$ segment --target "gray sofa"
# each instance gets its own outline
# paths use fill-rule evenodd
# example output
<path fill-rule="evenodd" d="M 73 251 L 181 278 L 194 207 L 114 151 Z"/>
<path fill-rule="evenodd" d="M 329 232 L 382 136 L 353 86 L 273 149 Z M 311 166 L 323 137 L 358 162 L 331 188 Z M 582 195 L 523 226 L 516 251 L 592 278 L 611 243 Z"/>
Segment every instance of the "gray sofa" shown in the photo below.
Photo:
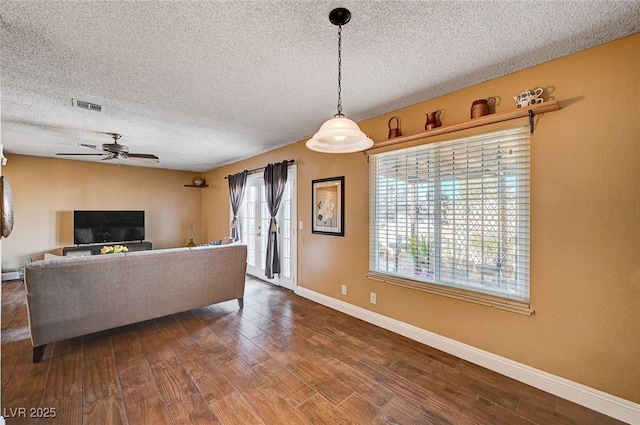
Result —
<path fill-rule="evenodd" d="M 237 299 L 240 307 L 243 307 L 247 251 L 246 245 L 234 243 L 226 245 L 166 249 L 36 261 L 25 268 L 25 283 L 29 324 L 33 349 L 33 360 L 36 364 L 42 359 L 47 343 L 58 341 L 147 320 L 225 301 Z"/>

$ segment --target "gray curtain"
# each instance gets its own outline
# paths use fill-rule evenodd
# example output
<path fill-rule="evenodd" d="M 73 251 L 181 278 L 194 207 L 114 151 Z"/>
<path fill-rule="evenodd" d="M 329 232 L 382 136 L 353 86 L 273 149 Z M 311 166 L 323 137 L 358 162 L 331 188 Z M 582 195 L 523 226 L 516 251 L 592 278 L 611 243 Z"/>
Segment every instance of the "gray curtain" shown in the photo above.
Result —
<path fill-rule="evenodd" d="M 238 218 L 238 213 L 244 194 L 247 179 L 248 171 L 246 170 L 242 172 L 234 175 L 228 175 L 228 181 L 230 194 L 230 198 L 233 214 L 233 219 L 231 223 L 231 237 L 235 240 L 241 240 L 241 233 L 240 224 Z"/>
<path fill-rule="evenodd" d="M 265 169 L 264 174 L 266 202 L 271 216 L 268 237 L 265 274 L 267 278 L 272 279 L 276 273 L 280 275 L 280 260 L 277 243 L 277 227 L 276 216 L 278 211 L 287 180 L 288 162 L 285 161 L 281 163 L 269 164 Z"/>

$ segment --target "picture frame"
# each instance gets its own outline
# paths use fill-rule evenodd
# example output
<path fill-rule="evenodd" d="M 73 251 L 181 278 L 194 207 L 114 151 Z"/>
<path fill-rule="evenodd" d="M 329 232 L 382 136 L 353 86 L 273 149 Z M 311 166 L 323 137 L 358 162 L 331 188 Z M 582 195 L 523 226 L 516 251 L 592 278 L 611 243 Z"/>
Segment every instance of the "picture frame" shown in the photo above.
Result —
<path fill-rule="evenodd" d="M 312 180 L 312 233 L 336 236 L 344 236 L 344 176 L 335 177 Z"/>

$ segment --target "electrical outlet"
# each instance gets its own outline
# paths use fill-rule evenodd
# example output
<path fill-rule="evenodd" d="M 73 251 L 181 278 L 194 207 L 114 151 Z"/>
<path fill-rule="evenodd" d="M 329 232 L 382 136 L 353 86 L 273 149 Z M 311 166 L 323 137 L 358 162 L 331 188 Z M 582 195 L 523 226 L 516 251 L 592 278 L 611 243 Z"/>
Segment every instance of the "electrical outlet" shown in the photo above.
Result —
<path fill-rule="evenodd" d="M 347 295 L 347 287 L 346 285 L 342 285 L 341 288 L 341 294 L 343 295 Z"/>
<path fill-rule="evenodd" d="M 370 294 L 370 303 L 372 304 L 376 304 L 377 300 L 376 293 L 372 292 Z"/>

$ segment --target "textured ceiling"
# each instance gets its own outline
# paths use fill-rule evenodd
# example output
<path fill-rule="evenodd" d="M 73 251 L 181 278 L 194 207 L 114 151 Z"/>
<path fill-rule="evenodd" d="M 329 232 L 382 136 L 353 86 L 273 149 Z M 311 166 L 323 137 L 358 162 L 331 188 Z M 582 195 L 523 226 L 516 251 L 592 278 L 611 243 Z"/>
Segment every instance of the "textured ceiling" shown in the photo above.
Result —
<path fill-rule="evenodd" d="M 99 132 L 116 132 L 124 135 L 120 141 L 134 152 L 157 154 L 161 162 L 153 167 L 197 171 L 204 171 L 308 138 L 337 110 L 337 28 L 328 21 L 329 10 L 340 6 L 350 8 L 353 20 L 343 28 L 342 98 L 345 115 L 357 121 L 467 87 L 640 31 L 640 1 L 369 1 L 161 1 L 132 2 L 98 1 L 4 1 L 0 3 L 1 47 L 2 142 L 7 153 L 54 157 L 56 152 L 90 153 L 76 143 L 102 144 L 111 142 L 110 137 Z M 102 113 L 72 107 L 72 98 L 103 105 Z M 131 165 L 148 165 L 125 161 Z"/>

